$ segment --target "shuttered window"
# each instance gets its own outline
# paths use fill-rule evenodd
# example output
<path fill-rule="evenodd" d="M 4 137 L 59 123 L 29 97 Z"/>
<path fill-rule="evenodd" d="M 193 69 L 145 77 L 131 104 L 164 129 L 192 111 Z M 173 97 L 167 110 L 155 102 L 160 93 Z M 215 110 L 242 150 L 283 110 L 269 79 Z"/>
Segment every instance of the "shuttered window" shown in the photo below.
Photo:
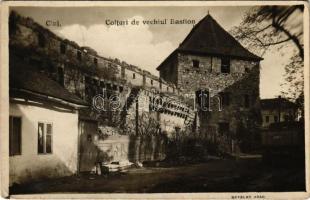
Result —
<path fill-rule="evenodd" d="M 10 116 L 9 119 L 9 155 L 12 156 L 17 155 L 21 155 L 21 128 L 22 122 L 21 117 Z"/>

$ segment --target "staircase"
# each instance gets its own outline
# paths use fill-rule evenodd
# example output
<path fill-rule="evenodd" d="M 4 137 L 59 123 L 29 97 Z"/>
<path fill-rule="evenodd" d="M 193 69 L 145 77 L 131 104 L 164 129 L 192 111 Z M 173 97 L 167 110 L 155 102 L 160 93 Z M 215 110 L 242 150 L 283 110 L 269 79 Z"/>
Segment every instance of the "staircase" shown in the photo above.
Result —
<path fill-rule="evenodd" d="M 121 122 L 120 126 L 124 126 L 126 122 L 126 118 L 128 114 L 128 112 L 132 106 L 136 101 L 139 96 L 140 92 L 141 92 L 141 88 L 137 87 L 132 87 L 130 93 L 127 98 L 122 110 L 121 115 Z"/>

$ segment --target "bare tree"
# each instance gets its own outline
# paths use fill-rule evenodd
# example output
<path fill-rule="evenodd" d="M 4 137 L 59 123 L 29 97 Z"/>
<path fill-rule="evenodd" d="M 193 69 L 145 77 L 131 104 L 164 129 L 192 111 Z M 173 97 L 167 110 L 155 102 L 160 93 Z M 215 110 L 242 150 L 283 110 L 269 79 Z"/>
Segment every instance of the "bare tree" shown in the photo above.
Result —
<path fill-rule="evenodd" d="M 249 48 L 259 54 L 263 55 L 269 47 L 276 46 L 280 48 L 287 42 L 292 42 L 297 47 L 300 58 L 304 59 L 304 47 L 302 39 L 303 33 L 302 25 L 302 21 L 298 21 L 297 24 L 294 19 L 297 15 L 303 12 L 304 6 L 302 5 L 298 5 L 294 6 L 266 6 L 256 7 L 248 11 L 245 15 L 242 22 L 239 26 L 234 27 L 231 31 L 235 38 L 245 44 Z"/>
<path fill-rule="evenodd" d="M 263 6 L 250 9 L 245 15 L 241 24 L 233 28 L 231 32 L 235 37 L 239 41 L 252 51 L 262 56 L 263 56 L 269 48 L 276 48 L 279 50 L 284 49 L 283 47 L 289 43 L 293 44 L 296 48 L 291 57 L 289 62 L 285 67 L 285 73 L 284 77 L 286 82 L 281 85 L 283 86 L 287 86 L 288 90 L 281 93 L 284 95 L 295 100 L 298 98 L 303 100 L 303 67 L 304 55 L 303 32 L 303 27 L 302 20 L 297 19 L 302 16 L 304 5 L 295 5 L 293 6 Z"/>

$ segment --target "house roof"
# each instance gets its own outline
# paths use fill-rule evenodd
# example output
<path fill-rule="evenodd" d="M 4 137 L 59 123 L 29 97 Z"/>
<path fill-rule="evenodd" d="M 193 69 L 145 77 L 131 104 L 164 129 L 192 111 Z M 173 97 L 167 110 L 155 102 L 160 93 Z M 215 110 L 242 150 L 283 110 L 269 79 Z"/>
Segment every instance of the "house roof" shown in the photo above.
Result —
<path fill-rule="evenodd" d="M 281 106 L 281 108 L 296 108 L 297 106 L 296 104 L 284 98 L 274 98 L 270 99 L 261 99 L 261 108 L 264 109 L 269 109 L 273 110 L 278 109 L 279 106 Z"/>
<path fill-rule="evenodd" d="M 76 104 L 81 105 L 87 105 L 87 102 L 86 102 L 75 95 L 70 93 L 70 92 L 63 87 L 57 82 L 49 78 L 45 75 L 37 72 L 25 70 L 19 70 L 12 73 L 10 73 L 10 90 L 14 89 L 21 90 L 33 93 L 40 95 L 44 95 L 58 99 L 63 100 L 67 102 Z M 12 92 L 10 92 L 10 95 L 12 95 Z"/>
<path fill-rule="evenodd" d="M 226 31 L 208 14 L 208 15 L 198 22 L 179 46 L 173 53 L 178 52 L 187 52 L 191 53 L 212 55 L 223 56 L 228 56 L 246 59 L 256 61 L 262 60 L 262 58 L 252 53 L 245 48 L 232 36 Z M 157 69 L 158 69 L 162 66 L 160 65 Z"/>

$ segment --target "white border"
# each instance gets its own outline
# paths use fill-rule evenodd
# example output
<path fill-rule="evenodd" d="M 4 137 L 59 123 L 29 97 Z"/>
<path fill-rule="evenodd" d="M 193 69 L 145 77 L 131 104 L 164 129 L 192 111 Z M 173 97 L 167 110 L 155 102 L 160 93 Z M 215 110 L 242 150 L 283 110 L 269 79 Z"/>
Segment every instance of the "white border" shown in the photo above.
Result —
<path fill-rule="evenodd" d="M 1 195 L 4 197 L 8 196 L 9 170 L 8 147 L 8 142 L 1 142 L 8 140 L 8 126 L 9 101 L 8 98 L 8 11 L 10 6 L 27 6 L 62 7 L 80 7 L 117 6 L 121 7 L 128 6 L 133 6 L 137 7 L 146 6 L 158 7 L 165 6 L 241 6 L 268 5 L 291 5 L 302 4 L 305 6 L 304 13 L 304 41 L 305 57 L 304 61 L 305 65 L 304 69 L 305 85 L 305 130 L 306 134 L 305 138 L 306 152 L 306 188 L 307 192 L 266 192 L 226 193 L 172 193 L 150 194 L 77 194 L 49 194 L 27 195 L 13 195 L 9 198 L 24 199 L 44 199 L 42 198 L 64 199 L 75 198 L 80 199 L 84 198 L 91 199 L 175 199 L 232 199 L 232 195 L 251 195 L 253 200 L 256 194 L 264 195 L 266 199 L 306 199 L 309 195 L 309 152 L 309 144 L 310 140 L 309 133 L 309 73 L 309 3 L 301 1 L 213 1 L 158 1 L 154 2 L 146 1 L 113 1 L 108 2 L 88 1 L 53 1 L 13 1 L 11 2 L 2 2 L 1 11 L 0 36 L 0 42 L 1 46 L 0 51 L 1 68 L 0 75 L 0 117 L 1 165 Z"/>

